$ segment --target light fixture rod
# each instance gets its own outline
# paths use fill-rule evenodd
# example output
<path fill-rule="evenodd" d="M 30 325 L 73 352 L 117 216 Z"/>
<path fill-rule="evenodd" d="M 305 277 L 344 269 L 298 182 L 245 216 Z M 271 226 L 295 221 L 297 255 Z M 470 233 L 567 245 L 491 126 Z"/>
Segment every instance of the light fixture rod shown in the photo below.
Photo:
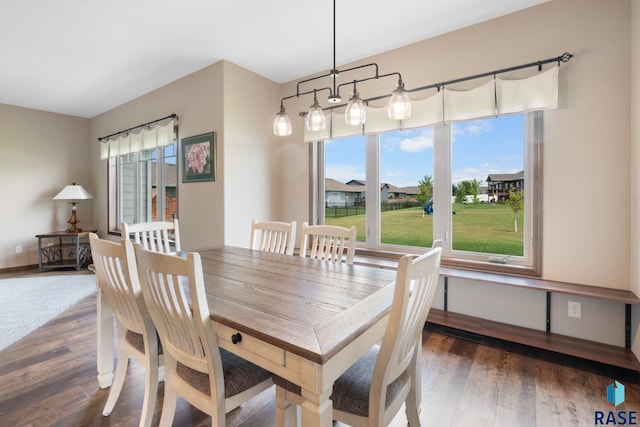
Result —
<path fill-rule="evenodd" d="M 380 75 L 379 76 L 376 69 L 376 76 L 361 79 L 357 79 L 351 82 L 346 82 L 339 85 L 338 85 L 337 89 L 337 93 L 339 94 L 340 88 L 344 86 L 350 85 L 354 83 L 360 83 L 365 82 L 371 80 L 378 80 L 376 79 L 397 75 L 399 79 L 403 78 L 399 72 L 394 72 L 386 74 Z M 391 95 L 386 95 L 387 97 Z"/>
<path fill-rule="evenodd" d="M 336 0 L 334 0 L 333 3 L 333 70 L 336 70 Z"/>
<path fill-rule="evenodd" d="M 298 92 L 294 95 L 287 96 L 282 98 L 281 101 L 281 106 L 283 105 L 283 101 L 305 95 L 314 93 L 315 92 L 319 91 L 328 90 L 331 94 L 331 88 L 329 87 L 325 87 L 323 88 L 319 88 L 310 90 L 305 92 L 299 93 Z"/>

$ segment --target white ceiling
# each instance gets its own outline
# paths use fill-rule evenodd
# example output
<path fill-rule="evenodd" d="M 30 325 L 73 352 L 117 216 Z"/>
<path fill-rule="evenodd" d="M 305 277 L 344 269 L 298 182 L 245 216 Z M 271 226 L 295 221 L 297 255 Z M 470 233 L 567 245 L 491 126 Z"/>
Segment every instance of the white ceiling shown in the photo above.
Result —
<path fill-rule="evenodd" d="M 280 84 L 318 72 L 328 70 L 333 66 L 332 5 L 331 0 L 185 0 L 181 2 L 166 0 L 2 0 L 0 18 L 0 103 L 90 118 L 218 61 L 226 59 Z M 336 5 L 336 62 L 337 66 L 548 1 L 546 0 L 341 0 Z"/>

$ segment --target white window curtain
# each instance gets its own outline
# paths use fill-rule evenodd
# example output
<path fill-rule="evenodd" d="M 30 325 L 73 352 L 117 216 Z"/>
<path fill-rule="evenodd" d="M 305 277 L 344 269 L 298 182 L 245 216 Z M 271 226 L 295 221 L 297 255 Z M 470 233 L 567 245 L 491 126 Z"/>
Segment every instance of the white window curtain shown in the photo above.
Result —
<path fill-rule="evenodd" d="M 166 146 L 174 142 L 176 138 L 175 131 L 176 120 L 172 118 L 115 135 L 105 140 L 101 141 L 101 159 L 105 159 Z"/>
<path fill-rule="evenodd" d="M 387 117 L 386 108 L 375 108 L 367 106 L 367 120 L 363 126 L 349 126 L 345 124 L 343 113 L 332 111 L 326 114 L 327 120 L 327 130 L 319 132 L 312 132 L 305 129 L 304 141 L 308 142 L 349 136 L 353 135 L 378 133 L 392 130 L 422 127 L 451 122 L 476 119 L 539 110 L 558 109 L 558 80 L 559 66 L 553 66 L 547 70 L 523 79 L 510 79 L 497 76 L 473 88 L 466 90 L 457 90 L 453 87 L 447 87 L 422 100 L 412 101 L 412 115 L 409 119 L 401 121 L 392 120 Z"/>

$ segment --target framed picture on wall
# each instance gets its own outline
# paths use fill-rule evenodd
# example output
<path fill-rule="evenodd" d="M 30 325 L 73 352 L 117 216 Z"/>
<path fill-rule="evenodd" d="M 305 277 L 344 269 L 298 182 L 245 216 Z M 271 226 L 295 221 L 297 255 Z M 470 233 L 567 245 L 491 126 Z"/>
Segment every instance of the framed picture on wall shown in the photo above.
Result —
<path fill-rule="evenodd" d="M 215 132 L 212 132 L 182 139 L 182 183 L 206 181 L 215 181 L 216 150 L 215 141 Z"/>

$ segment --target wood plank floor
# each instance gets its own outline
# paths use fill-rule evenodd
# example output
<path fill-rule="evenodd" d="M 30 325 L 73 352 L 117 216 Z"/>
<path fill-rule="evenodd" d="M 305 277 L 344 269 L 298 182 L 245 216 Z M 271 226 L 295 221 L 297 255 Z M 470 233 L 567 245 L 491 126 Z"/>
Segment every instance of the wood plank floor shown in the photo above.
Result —
<path fill-rule="evenodd" d="M 484 338 L 429 325 L 423 334 L 422 424 L 426 426 L 583 426 L 594 425 L 594 411 L 640 410 L 640 389 L 638 372 L 626 370 L 492 339 Z M 108 395 L 108 389 L 103 390 L 97 385 L 95 359 L 96 348 L 95 337 L 96 333 L 95 296 L 90 296 L 32 333 L 0 352 L 0 426 L 138 426 L 143 394 L 144 371 L 136 362 L 131 362 L 127 379 L 118 404 L 109 417 L 102 417 L 101 412 Z M 275 392 L 273 387 L 227 416 L 227 426 L 258 427 L 274 425 Z M 205 415 L 180 400 L 174 426 L 208 426 L 210 421 Z M 626 402 L 615 408 L 606 401 L 606 387 L 616 379 L 626 386 Z M 162 384 L 159 389 L 154 425 L 159 421 L 163 390 Z M 403 413 L 392 422 L 393 427 L 407 424 Z"/>

